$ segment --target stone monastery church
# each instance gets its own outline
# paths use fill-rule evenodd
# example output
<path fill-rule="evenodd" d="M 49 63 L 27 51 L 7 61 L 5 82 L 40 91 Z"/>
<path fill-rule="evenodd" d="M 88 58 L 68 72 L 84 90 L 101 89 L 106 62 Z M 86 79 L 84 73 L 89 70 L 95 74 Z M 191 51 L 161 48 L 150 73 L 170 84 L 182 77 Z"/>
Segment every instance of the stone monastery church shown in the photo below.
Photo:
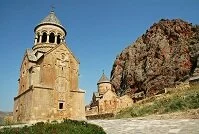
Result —
<path fill-rule="evenodd" d="M 78 88 L 79 62 L 77 58 L 73 54 L 66 44 L 65 39 L 67 33 L 65 29 L 56 16 L 54 11 L 51 11 L 49 15 L 42 20 L 34 29 L 35 37 L 34 44 L 32 48 L 26 50 L 23 58 L 20 70 L 20 76 L 18 80 L 19 83 L 18 94 L 14 99 L 14 108 L 13 115 L 14 121 L 19 122 L 33 122 L 47 120 L 58 120 L 63 118 L 78 119 L 85 119 L 85 111 L 84 96 L 85 92 Z"/>
<path fill-rule="evenodd" d="M 97 115 L 110 114 L 110 113 L 115 114 L 121 110 L 122 109 L 129 107 L 131 107 L 133 103 L 133 100 L 127 95 L 122 96 L 120 97 L 116 95 L 115 90 L 112 85 L 110 81 L 103 72 L 102 76 L 101 77 L 97 83 L 97 92 L 94 92 L 93 95 L 92 99 L 90 104 L 85 107 L 86 115 L 86 117 L 93 116 L 93 115 Z"/>

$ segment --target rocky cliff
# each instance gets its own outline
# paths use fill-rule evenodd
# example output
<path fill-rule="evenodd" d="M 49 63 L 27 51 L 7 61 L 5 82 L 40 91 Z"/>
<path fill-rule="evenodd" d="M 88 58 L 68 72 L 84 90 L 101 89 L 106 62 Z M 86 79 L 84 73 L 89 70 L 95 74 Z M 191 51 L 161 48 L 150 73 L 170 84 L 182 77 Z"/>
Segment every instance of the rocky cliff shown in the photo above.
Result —
<path fill-rule="evenodd" d="M 164 87 L 170 87 L 174 86 L 180 82 L 188 80 L 194 73 L 198 73 L 194 70 L 197 70 L 197 61 L 199 54 L 199 26 L 195 26 L 180 19 L 168 20 L 161 19 L 158 23 L 154 23 L 148 30 L 131 45 L 124 49 L 121 54 L 117 56 L 112 68 L 111 77 L 111 81 L 118 95 L 127 94 L 133 96 L 138 93 L 142 93 L 143 96 L 149 96 L 157 94 L 163 92 Z"/>

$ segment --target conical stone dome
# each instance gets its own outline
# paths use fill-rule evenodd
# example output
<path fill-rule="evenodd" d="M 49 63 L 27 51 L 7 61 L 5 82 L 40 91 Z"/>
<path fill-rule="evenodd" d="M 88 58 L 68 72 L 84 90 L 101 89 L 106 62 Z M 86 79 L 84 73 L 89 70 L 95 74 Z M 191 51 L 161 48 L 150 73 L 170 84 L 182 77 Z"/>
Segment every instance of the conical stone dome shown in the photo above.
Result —
<path fill-rule="evenodd" d="M 65 29 L 58 18 L 56 16 L 54 11 L 51 11 L 49 15 L 44 18 L 35 28 L 34 30 L 35 32 L 37 28 L 42 25 L 54 25 L 59 27 L 64 30 L 64 31 L 66 35 L 66 30 Z"/>
<path fill-rule="evenodd" d="M 106 83 L 110 83 L 110 80 L 106 77 L 107 76 L 103 73 L 97 84 Z"/>

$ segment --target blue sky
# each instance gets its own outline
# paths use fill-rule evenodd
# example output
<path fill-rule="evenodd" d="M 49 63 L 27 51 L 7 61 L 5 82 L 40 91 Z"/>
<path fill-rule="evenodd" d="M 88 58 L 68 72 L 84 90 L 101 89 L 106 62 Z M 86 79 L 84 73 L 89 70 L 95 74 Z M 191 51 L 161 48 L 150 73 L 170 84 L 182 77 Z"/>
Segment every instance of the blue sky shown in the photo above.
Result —
<path fill-rule="evenodd" d="M 170 18 L 168 19 L 180 18 L 194 24 L 199 24 L 199 0 L 128 0 L 41 0 L 0 0 L 0 7 L 0 55 L 1 59 L 0 64 L 0 111 L 12 111 L 13 107 L 13 98 L 17 95 L 18 89 L 18 85 L 17 80 L 19 76 L 19 70 L 25 50 L 33 46 L 34 34 L 33 29 L 43 18 L 47 16 L 51 9 L 50 7 L 53 3 L 55 7 L 55 12 L 57 16 L 66 29 L 68 33 L 66 40 L 69 47 L 80 61 L 80 81 L 79 86 L 86 91 L 85 100 L 87 104 L 90 102 L 92 96 L 92 92 L 96 91 L 97 87 L 96 84 L 100 77 L 104 68 L 106 74 L 109 78 L 113 63 L 117 55 L 126 47 L 132 43 L 148 29 L 153 23 L 157 22 L 162 18 Z"/>

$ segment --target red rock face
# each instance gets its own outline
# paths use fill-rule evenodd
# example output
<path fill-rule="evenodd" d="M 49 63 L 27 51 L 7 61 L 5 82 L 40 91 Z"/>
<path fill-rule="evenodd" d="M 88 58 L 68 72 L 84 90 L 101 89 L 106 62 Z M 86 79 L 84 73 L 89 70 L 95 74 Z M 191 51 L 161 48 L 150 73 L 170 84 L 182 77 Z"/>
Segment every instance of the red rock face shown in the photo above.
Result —
<path fill-rule="evenodd" d="M 194 26 L 184 21 L 179 19 L 171 20 L 165 20 L 161 19 L 158 23 L 153 24 L 146 32 L 143 36 L 139 38 L 131 45 L 123 50 L 121 54 L 117 56 L 112 69 L 111 76 L 111 81 L 116 91 L 119 95 L 128 94 L 132 96 L 141 92 L 148 96 L 154 95 L 162 92 L 165 87 L 171 87 L 180 82 L 187 80 L 194 71 L 196 67 L 197 58 L 199 54 L 196 54 L 199 50 L 198 26 Z"/>

